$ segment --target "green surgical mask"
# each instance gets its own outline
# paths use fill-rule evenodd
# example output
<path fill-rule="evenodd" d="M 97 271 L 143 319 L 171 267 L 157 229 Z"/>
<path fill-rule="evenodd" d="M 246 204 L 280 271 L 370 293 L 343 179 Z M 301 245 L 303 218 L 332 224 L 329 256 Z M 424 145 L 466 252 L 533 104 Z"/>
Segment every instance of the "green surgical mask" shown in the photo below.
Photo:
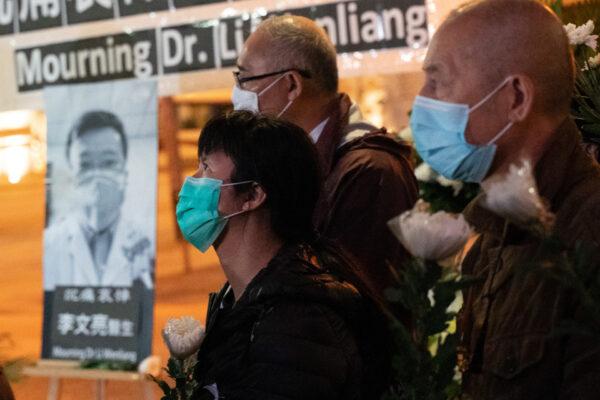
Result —
<path fill-rule="evenodd" d="M 178 202 L 176 208 L 176 216 L 179 227 L 185 239 L 197 248 L 202 252 L 206 252 L 222 232 L 229 218 L 245 212 L 243 211 L 224 216 L 219 215 L 218 209 L 221 187 L 234 186 L 254 182 L 252 181 L 247 181 L 224 184 L 221 180 L 209 178 L 203 178 L 187 177 L 180 191 Z"/>

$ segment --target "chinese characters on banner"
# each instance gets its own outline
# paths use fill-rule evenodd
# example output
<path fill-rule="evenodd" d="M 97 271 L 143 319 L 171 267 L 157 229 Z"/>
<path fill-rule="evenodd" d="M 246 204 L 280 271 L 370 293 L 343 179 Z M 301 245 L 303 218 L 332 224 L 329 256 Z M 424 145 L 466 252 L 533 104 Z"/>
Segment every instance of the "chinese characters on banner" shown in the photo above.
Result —
<path fill-rule="evenodd" d="M 140 300 L 138 290 L 125 287 L 119 288 L 61 287 L 56 290 L 53 307 L 55 311 L 52 316 L 51 349 L 52 358 L 89 360 L 90 359 L 119 361 L 133 363 L 139 360 L 137 338 L 139 314 L 138 304 Z"/>
<path fill-rule="evenodd" d="M 19 7 L 14 10 L 17 14 L 17 23 L 20 31 L 23 32 L 35 30 L 62 26 L 61 0 L 17 0 L 16 3 Z"/>
<path fill-rule="evenodd" d="M 169 0 L 119 0 L 115 3 L 111 0 L 0 0 L 0 35 L 10 34 L 64 26 L 87 22 L 114 19 L 124 16 L 140 14 L 155 11 L 169 10 Z M 203 2 L 191 3 L 187 5 L 197 5 Z"/>
<path fill-rule="evenodd" d="M 154 292 L 156 183 L 157 157 L 157 82 L 136 80 L 122 80 L 116 82 L 51 87 L 44 90 L 48 125 L 47 212 L 44 236 L 44 327 L 43 358 L 51 358 L 117 360 L 135 363 L 150 354 Z"/>
<path fill-rule="evenodd" d="M 86 22 L 114 19 L 121 17 L 142 14 L 155 11 L 162 11 L 166 10 L 226 1 L 222 0 L 118 0 L 114 2 L 110 0 L 0 0 L 0 35 L 10 34 L 70 25 Z"/>
<path fill-rule="evenodd" d="M 111 80 L 126 78 L 146 78 L 169 74 L 233 66 L 245 40 L 255 26 L 268 14 L 264 13 L 217 20 L 200 21 L 184 25 L 170 26 L 78 40 L 15 50 L 16 81 L 19 93 L 51 85 Z M 321 4 L 303 8 L 278 11 L 272 14 L 282 14 L 287 12 L 312 18 L 326 30 L 339 53 L 361 52 L 370 50 L 403 48 L 418 49 L 426 48 L 428 42 L 427 13 L 423 0 L 376 0 L 368 2 L 346 2 Z"/>
<path fill-rule="evenodd" d="M 109 19 L 113 18 L 115 11 L 112 0 L 65 0 L 66 8 L 66 19 L 70 25 L 71 24 L 94 21 Z"/>
<path fill-rule="evenodd" d="M 143 0 L 118 0 L 119 14 L 121 16 L 128 16 L 145 13 L 152 12 L 168 10 L 169 8 L 169 0 L 153 0 L 149 1 Z"/>

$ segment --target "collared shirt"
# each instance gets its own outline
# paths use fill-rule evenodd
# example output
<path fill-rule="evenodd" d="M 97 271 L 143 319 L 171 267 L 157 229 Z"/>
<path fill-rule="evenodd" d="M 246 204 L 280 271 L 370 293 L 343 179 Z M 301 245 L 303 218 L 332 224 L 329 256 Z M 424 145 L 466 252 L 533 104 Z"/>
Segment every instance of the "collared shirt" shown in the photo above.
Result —
<path fill-rule="evenodd" d="M 321 135 L 326 125 L 329 120 L 329 116 L 327 118 L 320 122 L 309 134 L 314 144 L 315 143 L 316 143 Z"/>
<path fill-rule="evenodd" d="M 90 249 L 91 256 L 99 278 L 100 280 L 106 268 L 106 264 L 114 236 L 118 219 L 116 219 L 111 225 L 100 232 L 95 232 L 85 224 L 81 224 L 84 235 Z"/>

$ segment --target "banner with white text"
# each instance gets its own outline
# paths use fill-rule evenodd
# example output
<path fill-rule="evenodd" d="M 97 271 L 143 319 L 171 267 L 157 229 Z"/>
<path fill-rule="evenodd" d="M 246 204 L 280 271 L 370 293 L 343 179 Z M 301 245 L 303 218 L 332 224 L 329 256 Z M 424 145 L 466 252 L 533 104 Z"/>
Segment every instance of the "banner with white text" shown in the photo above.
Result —
<path fill-rule="evenodd" d="M 375 0 L 326 3 L 309 7 L 269 12 L 265 10 L 252 14 L 245 14 L 235 17 L 207 20 L 173 26 L 165 26 L 116 34 L 99 36 L 52 44 L 16 49 L 14 53 L 17 92 L 26 92 L 53 85 L 114 80 L 128 78 L 146 79 L 151 77 L 222 68 L 234 66 L 244 41 L 261 20 L 269 15 L 288 13 L 310 17 L 326 30 L 339 54 L 394 49 L 424 49 L 428 43 L 427 13 L 423 0 Z"/>

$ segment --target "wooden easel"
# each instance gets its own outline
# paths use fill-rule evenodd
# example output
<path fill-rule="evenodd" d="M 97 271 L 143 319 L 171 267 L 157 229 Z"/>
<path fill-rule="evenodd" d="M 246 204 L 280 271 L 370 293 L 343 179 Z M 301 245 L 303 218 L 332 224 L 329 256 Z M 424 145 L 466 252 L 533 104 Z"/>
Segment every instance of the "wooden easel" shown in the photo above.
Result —
<path fill-rule="evenodd" d="M 79 361 L 45 360 L 40 360 L 35 366 L 27 367 L 23 371 L 25 375 L 35 377 L 45 377 L 49 379 L 48 393 L 47 400 L 60 400 L 61 380 L 74 379 L 86 379 L 96 381 L 96 400 L 104 400 L 106 392 L 106 384 L 110 381 L 122 381 L 139 382 L 142 388 L 144 400 L 153 400 L 154 398 L 152 387 L 153 383 L 147 380 L 145 376 L 136 372 L 102 370 L 96 369 L 81 369 Z"/>

